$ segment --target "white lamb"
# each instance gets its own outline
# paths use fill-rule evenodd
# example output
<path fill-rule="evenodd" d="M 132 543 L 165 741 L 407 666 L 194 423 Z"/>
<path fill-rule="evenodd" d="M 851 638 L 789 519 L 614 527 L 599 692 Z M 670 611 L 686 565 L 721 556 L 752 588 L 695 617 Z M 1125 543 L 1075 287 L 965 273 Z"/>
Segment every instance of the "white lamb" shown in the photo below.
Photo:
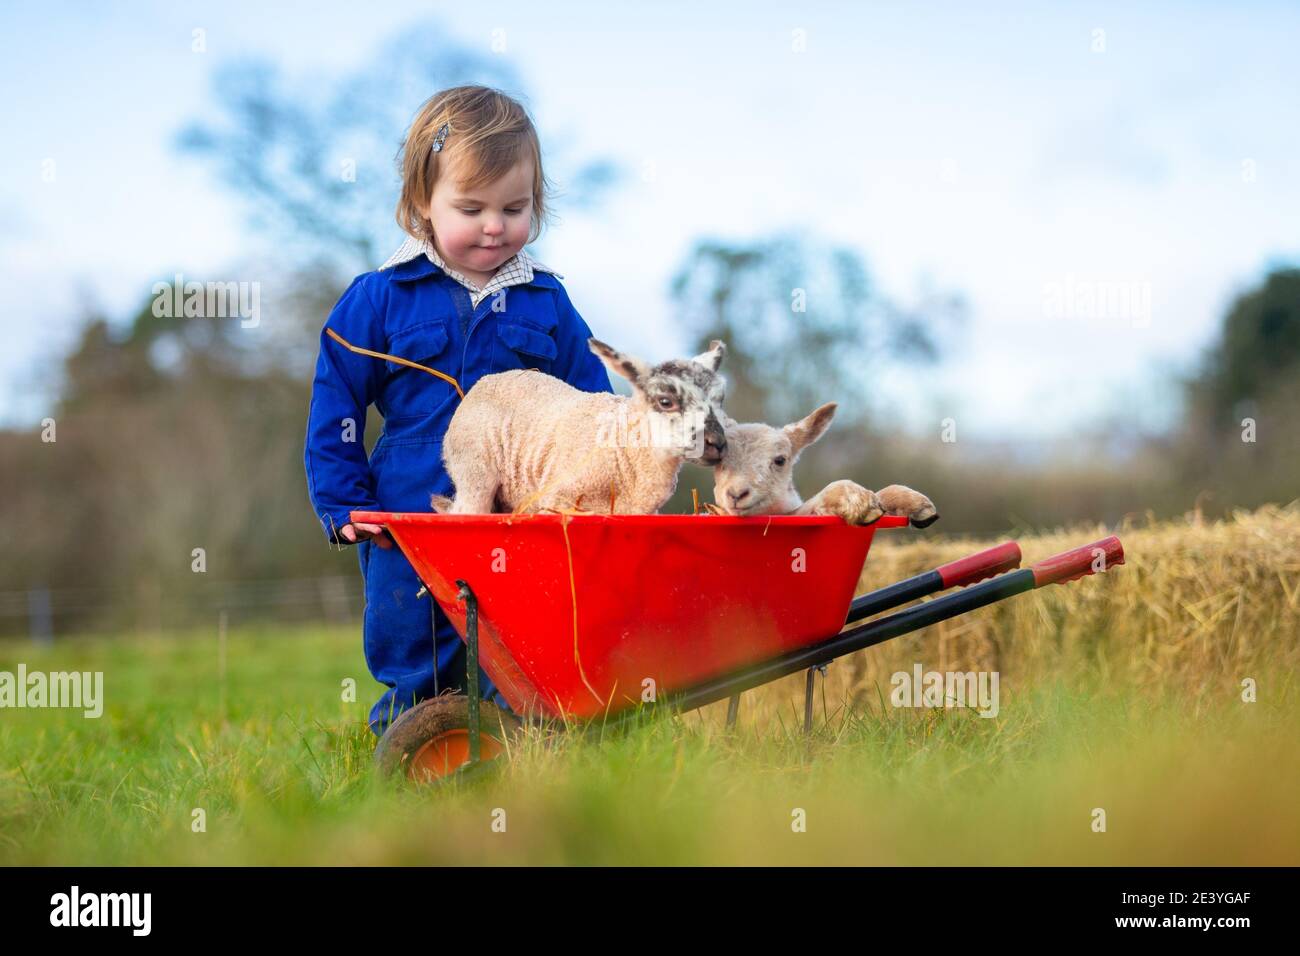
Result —
<path fill-rule="evenodd" d="M 727 450 L 722 408 L 726 380 L 717 373 L 726 349 L 722 341 L 712 341 L 709 350 L 691 359 L 670 361 L 653 366 L 591 338 L 589 346 L 611 371 L 632 383 L 632 397 L 582 391 L 537 370 L 516 370 L 484 376 L 471 388 L 452 418 L 443 441 L 443 459 L 456 491 L 454 500 L 435 495 L 431 503 L 437 511 L 462 514 L 582 508 L 625 514 L 655 514 L 674 492 L 683 461 L 715 465 Z"/>
<path fill-rule="evenodd" d="M 731 419 L 723 419 L 728 445 L 722 461 L 715 469 L 714 503 L 726 513 L 739 516 L 770 515 L 838 515 L 851 524 L 869 524 L 884 514 L 906 516 L 915 527 L 926 527 L 940 517 L 930 498 L 905 486 L 891 485 L 875 493 L 849 480 L 835 481 L 804 503 L 793 485 L 793 467 L 803 449 L 820 438 L 830 424 L 838 405 L 829 402 L 799 421 L 780 428 L 762 423 L 738 423 Z"/>

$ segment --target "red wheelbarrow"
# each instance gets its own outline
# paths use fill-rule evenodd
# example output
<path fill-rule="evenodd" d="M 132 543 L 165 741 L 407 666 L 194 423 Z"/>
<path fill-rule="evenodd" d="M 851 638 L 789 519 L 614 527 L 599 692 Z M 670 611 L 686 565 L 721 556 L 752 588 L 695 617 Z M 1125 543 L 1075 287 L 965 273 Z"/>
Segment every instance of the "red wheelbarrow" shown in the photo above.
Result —
<path fill-rule="evenodd" d="M 1072 580 L 1123 563 L 1122 544 L 1114 535 L 1020 569 L 1020 546 L 1011 541 L 859 597 L 853 595 L 876 530 L 906 526 L 906 518 L 886 516 L 869 526 L 850 526 L 839 517 L 550 514 L 470 516 L 354 511 L 352 521 L 383 525 L 467 644 L 467 694 L 431 698 L 405 711 L 391 724 L 375 751 L 379 766 L 419 777 L 445 776 L 502 753 L 504 741 L 525 721 L 619 721 L 648 707 L 690 710 L 730 697 L 728 724 L 734 723 L 740 692 L 806 670 L 805 730 L 811 728 L 813 672 L 842 656 L 1034 588 Z M 479 665 L 499 688 L 513 714 L 478 699 Z M 965 589 L 883 617 L 865 619 L 955 586 Z"/>

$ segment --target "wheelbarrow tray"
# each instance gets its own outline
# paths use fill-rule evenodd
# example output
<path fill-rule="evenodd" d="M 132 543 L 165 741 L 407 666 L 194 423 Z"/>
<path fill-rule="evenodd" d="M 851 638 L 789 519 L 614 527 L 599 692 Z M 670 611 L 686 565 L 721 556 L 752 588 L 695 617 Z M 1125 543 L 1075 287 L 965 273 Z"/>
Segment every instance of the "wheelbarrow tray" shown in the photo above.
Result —
<path fill-rule="evenodd" d="M 886 516 L 869 526 L 852 526 L 833 516 L 736 517 L 675 515 L 454 515 L 356 511 L 352 520 L 384 525 L 464 640 L 466 633 L 466 603 L 458 599 L 460 580 L 471 588 L 477 602 L 480 663 L 515 712 L 532 716 L 589 718 L 616 712 L 833 637 L 843 626 L 876 529 L 907 525 L 906 519 Z"/>

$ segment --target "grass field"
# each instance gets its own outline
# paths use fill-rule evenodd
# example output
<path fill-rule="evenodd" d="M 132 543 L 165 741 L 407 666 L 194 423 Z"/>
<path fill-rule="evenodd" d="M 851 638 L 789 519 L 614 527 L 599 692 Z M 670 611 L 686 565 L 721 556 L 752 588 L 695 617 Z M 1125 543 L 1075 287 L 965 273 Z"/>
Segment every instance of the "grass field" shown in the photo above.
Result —
<path fill-rule="evenodd" d="M 434 790 L 379 781 L 369 769 L 373 741 L 362 722 L 378 690 L 365 672 L 357 631 L 271 628 L 232 629 L 221 680 L 216 632 L 141 639 L 63 641 L 47 651 L 19 643 L 0 644 L 0 670 L 103 670 L 106 706 L 99 720 L 65 710 L 0 710 L 0 862 L 11 864 L 815 863 L 820 864 L 1300 864 L 1300 650 L 1300 508 L 1262 510 L 1221 523 L 1136 524 L 1122 529 L 1129 563 L 1107 575 L 1027 594 L 833 664 L 818 694 L 816 734 L 801 736 L 802 676 L 746 694 L 735 734 L 723 730 L 724 704 L 601 739 L 530 734 L 499 772 L 482 781 Z M 1001 712 L 990 720 L 963 709 L 902 709 L 888 706 L 890 674 L 916 663 L 928 670 L 996 669 L 1000 673 Z M 980 547 L 923 531 L 879 534 L 862 587 L 877 586 Z M 1096 527 L 1019 537 L 1028 562 L 1106 533 Z M 346 678 L 357 681 L 356 703 L 341 700 Z M 1256 702 L 1241 699 L 1246 678 L 1255 681 Z M 1106 832 L 1092 829 L 1097 808 L 1105 810 Z"/>

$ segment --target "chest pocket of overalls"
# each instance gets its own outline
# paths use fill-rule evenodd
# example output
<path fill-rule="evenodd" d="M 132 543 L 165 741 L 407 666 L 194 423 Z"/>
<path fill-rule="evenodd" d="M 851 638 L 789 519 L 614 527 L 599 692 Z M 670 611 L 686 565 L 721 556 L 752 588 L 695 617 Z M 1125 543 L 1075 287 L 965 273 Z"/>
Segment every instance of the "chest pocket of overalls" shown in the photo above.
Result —
<path fill-rule="evenodd" d="M 455 390 L 450 384 L 426 372 L 386 360 L 387 377 L 385 388 L 385 402 L 389 419 L 427 415 L 455 396 Z M 444 373 L 456 379 L 458 370 L 448 347 L 449 337 L 443 322 L 433 322 L 402 330 L 391 337 L 387 351 L 392 355 Z"/>
<path fill-rule="evenodd" d="M 553 336 L 554 326 L 546 329 L 528 322 L 503 316 L 497 322 L 497 340 L 494 347 L 493 372 L 530 368 L 551 374 L 558 352 L 557 345 Z"/>

